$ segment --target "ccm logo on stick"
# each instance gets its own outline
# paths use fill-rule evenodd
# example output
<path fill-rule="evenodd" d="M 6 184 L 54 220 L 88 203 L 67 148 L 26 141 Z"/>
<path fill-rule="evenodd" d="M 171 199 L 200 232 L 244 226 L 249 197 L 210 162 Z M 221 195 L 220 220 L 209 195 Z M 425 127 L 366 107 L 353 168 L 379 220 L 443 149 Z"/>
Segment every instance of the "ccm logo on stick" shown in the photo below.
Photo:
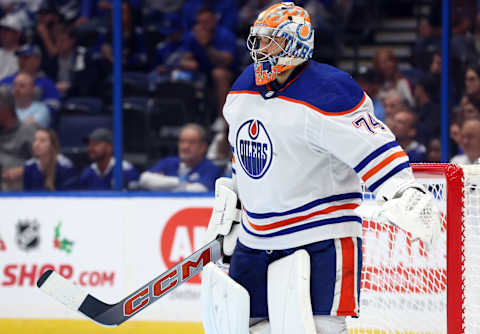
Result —
<path fill-rule="evenodd" d="M 197 260 L 186 259 L 178 264 L 178 265 L 165 273 L 156 280 L 152 281 L 147 287 L 135 294 L 124 302 L 124 315 L 129 316 L 139 311 L 155 299 L 159 298 L 178 285 L 188 280 L 202 270 L 204 266 L 211 261 L 211 248 L 207 248 L 203 250 L 200 250 Z"/>

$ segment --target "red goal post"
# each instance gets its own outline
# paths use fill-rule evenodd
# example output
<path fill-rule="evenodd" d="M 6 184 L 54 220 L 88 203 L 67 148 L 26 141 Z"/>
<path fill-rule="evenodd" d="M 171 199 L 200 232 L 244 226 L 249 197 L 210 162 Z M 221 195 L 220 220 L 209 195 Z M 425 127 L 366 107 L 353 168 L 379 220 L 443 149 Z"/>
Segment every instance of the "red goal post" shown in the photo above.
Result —
<path fill-rule="evenodd" d="M 443 214 L 443 225 L 440 240 L 432 249 L 427 249 L 422 242 L 412 242 L 409 234 L 384 221 L 380 222 L 375 210 L 376 204 L 371 194 L 365 192 L 364 203 L 358 210 L 363 217 L 363 258 L 360 317 L 348 319 L 349 333 L 382 333 L 429 334 L 438 333 L 461 334 L 480 333 L 480 165 L 468 166 L 460 166 L 452 164 L 412 164 L 415 177 L 432 192 Z"/>

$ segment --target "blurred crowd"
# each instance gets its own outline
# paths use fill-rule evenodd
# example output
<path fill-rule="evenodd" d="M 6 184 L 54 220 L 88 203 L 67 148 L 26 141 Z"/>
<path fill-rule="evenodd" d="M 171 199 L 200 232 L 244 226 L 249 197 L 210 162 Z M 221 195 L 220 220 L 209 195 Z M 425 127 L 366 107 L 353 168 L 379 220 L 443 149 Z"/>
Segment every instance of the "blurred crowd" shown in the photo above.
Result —
<path fill-rule="evenodd" d="M 113 0 L 0 0 L 0 155 L 1 187 L 3 191 L 34 190 L 113 190 L 112 90 L 113 85 L 112 66 L 114 61 L 112 40 Z M 221 114 L 226 95 L 234 79 L 250 61 L 245 42 L 250 26 L 260 11 L 277 1 L 263 0 L 123 0 L 122 7 L 123 40 L 122 59 L 123 74 L 124 152 L 146 154 L 146 160 L 122 163 L 125 190 L 212 191 L 216 177 L 231 174 L 231 150 L 226 138 L 227 128 Z M 430 7 L 429 15 L 420 20 L 408 70 L 401 69 L 393 49 L 378 48 L 369 65 L 354 69 L 351 74 L 374 101 L 376 116 L 390 127 L 412 162 L 441 162 L 441 114 L 440 87 L 442 67 L 441 46 L 441 0 L 424 0 Z M 477 0 L 454 0 L 452 7 L 452 45 L 450 85 L 450 118 L 451 160 L 460 163 L 477 163 L 480 156 L 480 19 Z M 368 39 L 374 28 L 372 13 L 379 14 L 392 3 L 380 0 L 373 4 L 360 0 L 305 0 L 295 2 L 309 10 L 315 30 L 315 60 L 337 65 L 351 37 Z M 367 18 L 360 31 L 354 24 L 359 16 Z"/>

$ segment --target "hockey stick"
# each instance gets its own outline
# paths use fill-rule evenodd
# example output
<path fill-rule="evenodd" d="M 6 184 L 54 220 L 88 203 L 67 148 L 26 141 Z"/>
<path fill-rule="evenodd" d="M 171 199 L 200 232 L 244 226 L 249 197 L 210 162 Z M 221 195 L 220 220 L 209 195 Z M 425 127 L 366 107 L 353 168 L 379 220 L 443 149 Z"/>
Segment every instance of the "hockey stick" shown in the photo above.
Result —
<path fill-rule="evenodd" d="M 98 324 L 108 327 L 114 327 L 119 325 L 131 317 L 168 293 L 202 271 L 204 266 L 210 262 L 218 261 L 222 255 L 223 236 L 219 236 L 216 240 L 214 240 L 195 252 L 187 258 L 181 261 L 134 292 L 115 304 L 109 304 L 105 303 L 84 291 L 52 270 L 48 270 L 41 276 L 37 282 L 37 286 L 43 291 L 72 310 L 79 312 Z"/>

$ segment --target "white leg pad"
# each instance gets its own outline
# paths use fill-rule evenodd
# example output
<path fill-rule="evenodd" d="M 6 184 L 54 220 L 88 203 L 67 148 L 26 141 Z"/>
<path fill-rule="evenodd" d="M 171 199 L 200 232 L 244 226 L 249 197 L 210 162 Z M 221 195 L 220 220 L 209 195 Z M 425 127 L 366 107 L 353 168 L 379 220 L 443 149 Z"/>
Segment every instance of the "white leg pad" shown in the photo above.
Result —
<path fill-rule="evenodd" d="M 213 263 L 210 263 L 204 267 L 202 274 L 201 300 L 202 304 L 202 320 L 205 334 L 249 334 L 250 298 L 247 290 L 233 280 Z"/>
<path fill-rule="evenodd" d="M 250 327 L 250 330 L 249 334 L 269 334 L 273 333 L 271 331 L 270 325 L 268 320 L 264 320 Z"/>
<path fill-rule="evenodd" d="M 314 315 L 314 319 L 317 331 L 318 334 L 348 334 L 348 331 L 345 317 L 341 316 L 318 315 Z"/>
<path fill-rule="evenodd" d="M 293 254 L 271 263 L 268 268 L 268 305 L 271 333 L 280 334 L 316 334 L 311 303 L 310 292 L 310 259 L 308 253 L 304 250 L 298 250 Z"/>

